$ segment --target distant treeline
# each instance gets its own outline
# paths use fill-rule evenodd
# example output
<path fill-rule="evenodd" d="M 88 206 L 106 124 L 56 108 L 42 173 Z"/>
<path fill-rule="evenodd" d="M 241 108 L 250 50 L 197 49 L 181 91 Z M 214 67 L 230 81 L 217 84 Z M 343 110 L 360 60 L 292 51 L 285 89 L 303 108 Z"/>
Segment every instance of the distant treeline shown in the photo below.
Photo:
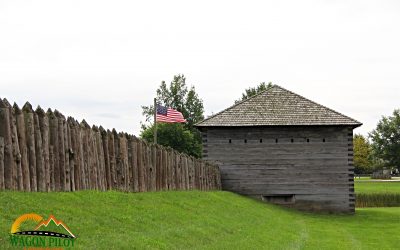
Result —
<path fill-rule="evenodd" d="M 0 189 L 32 191 L 71 191 L 87 189 L 108 190 L 112 189 L 137 192 L 164 190 L 185 190 L 190 189 L 209 190 L 221 188 L 219 167 L 158 145 L 150 144 L 131 135 L 108 130 L 95 126 L 90 127 L 84 119 L 81 123 L 70 117 L 66 118 L 60 112 L 49 109 L 46 113 L 40 106 L 34 111 L 29 103 L 25 104 L 21 110 L 15 103 L 12 107 L 7 100 L 0 98 Z"/>

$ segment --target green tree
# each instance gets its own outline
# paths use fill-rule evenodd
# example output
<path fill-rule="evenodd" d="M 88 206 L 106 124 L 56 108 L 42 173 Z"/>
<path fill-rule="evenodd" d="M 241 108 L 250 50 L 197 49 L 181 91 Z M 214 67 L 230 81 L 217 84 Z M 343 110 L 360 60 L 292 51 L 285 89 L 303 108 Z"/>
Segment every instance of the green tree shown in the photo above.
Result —
<path fill-rule="evenodd" d="M 372 131 L 369 135 L 372 141 L 372 147 L 374 155 L 385 163 L 386 167 L 396 167 L 400 169 L 400 109 L 393 110 L 393 115 L 387 117 L 383 116 L 381 120 L 378 123 L 376 129 Z"/>
<path fill-rule="evenodd" d="M 242 98 L 235 101 L 235 103 L 237 103 L 245 100 L 261 92 L 266 90 L 267 89 L 272 86 L 272 82 L 269 82 L 267 85 L 265 82 L 261 82 L 257 87 L 252 87 L 245 89 L 245 91 L 246 92 L 242 93 Z"/>
<path fill-rule="evenodd" d="M 200 142 L 196 139 L 195 134 L 186 128 L 185 128 L 184 124 L 178 123 L 172 123 L 174 124 L 166 123 L 157 123 L 157 139 L 158 143 L 164 146 L 168 146 L 180 152 L 199 158 L 201 157 L 201 151 L 202 147 Z M 151 125 L 141 132 L 141 138 L 149 142 L 153 142 L 153 137 L 154 127 L 155 126 Z"/>
<path fill-rule="evenodd" d="M 367 138 L 362 135 L 358 134 L 355 134 L 353 138 L 354 156 L 354 162 L 355 172 L 359 174 L 362 173 L 371 173 L 373 169 L 372 168 L 371 153 L 372 151 L 371 146 Z"/>
<path fill-rule="evenodd" d="M 165 81 L 162 81 L 159 87 L 156 92 L 157 94 L 156 98 L 158 104 L 175 109 L 181 112 L 187 121 L 186 128 L 191 130 L 196 123 L 202 121 L 204 118 L 204 112 L 203 101 L 199 97 L 195 90 L 195 86 L 191 86 L 189 90 L 186 84 L 186 78 L 183 74 L 179 74 L 174 76 L 173 80 L 168 86 Z M 142 112 L 146 119 L 146 122 L 151 122 L 153 118 L 154 112 L 154 108 L 153 104 L 148 106 L 142 106 Z"/>
<path fill-rule="evenodd" d="M 204 111 L 203 102 L 199 97 L 195 90 L 194 86 L 188 87 L 186 84 L 186 77 L 182 74 L 174 76 L 173 80 L 168 84 L 163 80 L 156 92 L 157 94 L 156 98 L 158 104 L 175 109 L 182 113 L 187 121 L 185 124 L 171 124 L 157 123 L 157 141 L 160 145 L 169 146 L 181 152 L 183 152 L 196 157 L 201 157 L 201 133 L 193 126 L 204 119 Z M 142 124 L 141 137 L 150 142 L 154 141 L 152 135 L 154 127 L 152 123 L 154 112 L 154 108 L 153 104 L 148 106 L 142 106 L 142 112 L 145 117 L 147 124 Z"/>

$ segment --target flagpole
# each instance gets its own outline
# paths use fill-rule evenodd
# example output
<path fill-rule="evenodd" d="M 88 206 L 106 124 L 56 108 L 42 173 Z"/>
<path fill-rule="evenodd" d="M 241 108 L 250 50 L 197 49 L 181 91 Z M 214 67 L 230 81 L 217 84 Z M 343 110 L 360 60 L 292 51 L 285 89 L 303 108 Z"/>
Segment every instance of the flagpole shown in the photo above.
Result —
<path fill-rule="evenodd" d="M 157 113 L 157 107 L 156 98 L 154 98 L 154 144 L 157 144 L 157 123 L 156 119 Z"/>

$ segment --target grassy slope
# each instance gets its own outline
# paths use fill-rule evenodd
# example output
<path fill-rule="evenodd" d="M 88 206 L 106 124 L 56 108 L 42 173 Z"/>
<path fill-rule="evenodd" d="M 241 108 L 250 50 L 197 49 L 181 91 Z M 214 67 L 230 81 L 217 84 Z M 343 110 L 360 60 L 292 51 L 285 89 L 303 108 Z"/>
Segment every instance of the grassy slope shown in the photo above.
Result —
<path fill-rule="evenodd" d="M 400 226 L 400 208 L 380 208 L 358 209 L 356 215 L 320 215 L 304 213 L 259 202 L 228 192 L 201 192 L 197 191 L 179 192 L 134 193 L 82 191 L 73 193 L 40 193 L 0 192 L 0 249 L 9 247 L 8 235 L 12 222 L 21 214 L 33 212 L 46 217 L 51 214 L 64 221 L 77 236 L 75 249 L 173 249 L 177 248 L 184 249 L 361 249 L 393 249 L 398 247 Z"/>
<path fill-rule="evenodd" d="M 361 181 L 355 180 L 355 192 L 358 193 L 395 193 L 400 194 L 400 182 L 379 182 Z"/>

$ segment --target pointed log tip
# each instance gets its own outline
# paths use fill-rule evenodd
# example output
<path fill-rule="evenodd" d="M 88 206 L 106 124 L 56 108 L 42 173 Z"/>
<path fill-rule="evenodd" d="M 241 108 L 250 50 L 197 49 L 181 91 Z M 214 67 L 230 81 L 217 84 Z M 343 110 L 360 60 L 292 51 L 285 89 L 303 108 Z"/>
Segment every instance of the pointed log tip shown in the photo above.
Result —
<path fill-rule="evenodd" d="M 105 130 L 101 124 L 99 127 L 99 129 L 101 132 L 105 132 Z"/>
<path fill-rule="evenodd" d="M 103 137 L 107 137 L 107 132 L 104 128 L 103 130 L 100 130 L 100 132 L 102 136 Z"/>
<path fill-rule="evenodd" d="M 73 117 L 69 116 L 67 117 L 67 121 L 71 126 L 75 126 L 75 119 Z"/>
<path fill-rule="evenodd" d="M 28 102 L 26 102 L 23 107 L 22 110 L 26 112 L 33 112 L 33 110 L 32 105 Z"/>
<path fill-rule="evenodd" d="M 98 127 L 96 125 L 92 125 L 92 130 L 95 130 L 93 131 L 98 132 Z"/>
<path fill-rule="evenodd" d="M 49 116 L 47 117 L 51 119 L 55 119 L 56 117 L 53 111 L 49 108 L 46 113 L 46 115 Z"/>
<path fill-rule="evenodd" d="M 85 128 L 90 128 L 89 124 L 87 123 L 85 119 L 84 119 L 81 121 L 81 125 Z"/>
<path fill-rule="evenodd" d="M 6 108 L 7 107 L 2 99 L 0 97 L 0 108 Z"/>
<path fill-rule="evenodd" d="M 45 114 L 45 111 L 42 109 L 40 105 L 37 106 L 39 107 L 37 107 L 35 112 L 39 115 L 42 116 L 46 115 Z"/>
<path fill-rule="evenodd" d="M 3 101 L 5 105 L 9 108 L 12 107 L 9 101 L 5 98 L 4 97 Z"/>
<path fill-rule="evenodd" d="M 112 131 L 113 134 L 117 135 L 118 134 L 115 128 L 113 128 Z"/>
<path fill-rule="evenodd" d="M 17 103 L 14 102 L 13 107 L 14 112 L 19 114 L 21 111 L 21 110 L 17 104 Z"/>
<path fill-rule="evenodd" d="M 55 108 L 54 113 L 57 118 L 64 119 L 65 121 L 65 116 L 60 112 L 56 109 Z"/>

